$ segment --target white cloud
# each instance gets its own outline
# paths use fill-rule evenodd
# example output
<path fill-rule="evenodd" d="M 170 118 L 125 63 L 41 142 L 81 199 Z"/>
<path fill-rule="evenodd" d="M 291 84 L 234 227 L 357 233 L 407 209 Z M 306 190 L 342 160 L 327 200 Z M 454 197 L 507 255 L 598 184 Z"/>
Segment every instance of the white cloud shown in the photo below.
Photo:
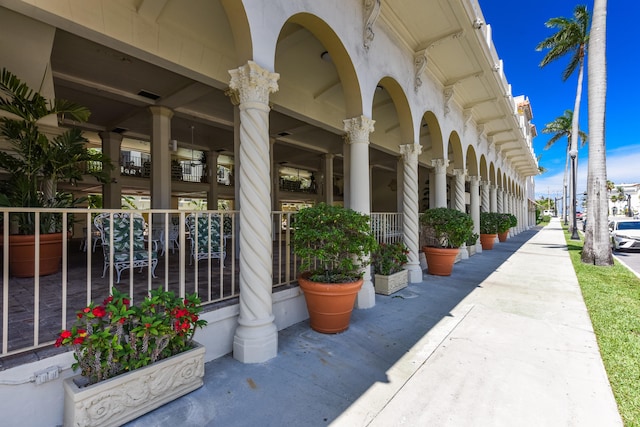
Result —
<path fill-rule="evenodd" d="M 608 150 L 606 155 L 607 163 L 607 179 L 617 184 L 628 183 L 640 183 L 640 144 L 633 145 L 627 145 Z M 536 177 L 536 198 L 547 197 L 550 193 L 552 198 L 562 196 L 564 170 L 551 173 L 547 172 Z M 580 155 L 578 159 L 578 181 L 577 192 L 582 193 L 586 191 L 588 158 L 587 159 L 588 148 L 580 151 Z"/>

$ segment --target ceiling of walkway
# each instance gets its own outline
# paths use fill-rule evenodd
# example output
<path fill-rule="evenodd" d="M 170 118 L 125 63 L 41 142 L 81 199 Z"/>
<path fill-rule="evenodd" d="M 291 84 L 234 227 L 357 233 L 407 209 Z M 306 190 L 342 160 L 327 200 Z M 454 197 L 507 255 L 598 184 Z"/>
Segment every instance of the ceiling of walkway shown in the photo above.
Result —
<path fill-rule="evenodd" d="M 51 61 L 57 97 L 73 100 L 88 107 L 92 114 L 86 130 L 122 132 L 125 137 L 148 141 L 151 133 L 151 117 L 148 106 L 163 105 L 173 109 L 172 136 L 182 147 L 192 147 L 191 126 L 194 126 L 193 146 L 223 153 L 233 153 L 233 106 L 224 92 L 224 84 L 209 82 L 195 75 L 187 77 L 176 71 L 146 62 L 133 54 L 127 54 L 58 29 L 55 38 Z M 467 17 L 475 12 L 465 11 L 461 1 L 430 0 L 427 7 L 418 0 L 382 0 L 381 15 L 376 25 L 385 26 L 413 51 L 424 54 L 427 59 L 426 73 L 453 91 L 451 101 L 470 114 L 475 122 L 484 126 L 485 132 L 516 163 L 521 161 L 522 153 L 514 130 L 513 113 L 506 102 L 495 95 L 502 90 L 492 64 L 480 53 L 484 51 L 475 32 L 479 31 Z M 303 88 L 305 92 L 333 108 L 344 109 L 342 88 L 334 66 L 321 58 L 324 47 L 309 31 L 295 24 L 287 24 L 281 35 L 278 46 L 278 70 L 289 85 Z M 270 135 L 277 140 L 274 151 L 277 163 L 313 170 L 320 169 L 320 153 L 341 154 L 343 141 L 335 130 L 291 113 L 274 102 L 270 120 Z M 403 143 L 399 135 L 397 114 L 383 84 L 375 94 L 373 116 L 377 123 L 376 131 L 398 144 Z M 216 15 L 212 20 L 198 18 L 198 6 L 180 12 L 183 16 L 175 20 L 175 25 L 192 20 L 189 31 L 196 32 L 212 27 L 229 28 L 225 16 Z M 397 161 L 394 149 L 371 150 L 371 163 L 394 170 Z M 218 38 L 214 45 L 227 46 L 234 43 L 230 32 L 219 31 L 211 36 Z M 168 0 L 164 12 L 175 13 L 175 0 Z M 336 173 L 342 173 L 342 162 L 336 162 Z M 525 163 L 523 171 L 531 166 Z"/>

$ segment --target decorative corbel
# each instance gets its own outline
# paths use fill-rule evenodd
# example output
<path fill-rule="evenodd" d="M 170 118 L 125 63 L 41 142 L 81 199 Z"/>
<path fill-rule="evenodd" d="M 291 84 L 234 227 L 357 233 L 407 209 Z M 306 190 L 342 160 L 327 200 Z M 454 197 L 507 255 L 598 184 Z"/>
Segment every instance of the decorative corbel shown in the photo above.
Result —
<path fill-rule="evenodd" d="M 444 100 L 444 113 L 446 117 L 450 111 L 450 102 L 454 94 L 454 86 L 448 86 L 443 89 Z"/>
<path fill-rule="evenodd" d="M 364 21 L 363 44 L 364 48 L 368 50 L 375 36 L 373 29 L 373 27 L 380 13 L 381 5 L 381 0 L 363 0 L 364 6 Z"/>
<path fill-rule="evenodd" d="M 423 72 L 427 65 L 427 50 L 425 49 L 415 54 L 414 59 L 415 78 L 414 85 L 414 89 L 417 93 L 418 88 L 422 85 L 422 81 L 421 76 Z"/>

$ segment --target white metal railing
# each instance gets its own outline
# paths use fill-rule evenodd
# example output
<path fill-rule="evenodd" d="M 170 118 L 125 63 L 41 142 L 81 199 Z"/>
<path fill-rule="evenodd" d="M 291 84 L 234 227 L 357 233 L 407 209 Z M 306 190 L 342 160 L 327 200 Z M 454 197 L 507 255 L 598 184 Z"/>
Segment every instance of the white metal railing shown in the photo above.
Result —
<path fill-rule="evenodd" d="M 182 296 L 188 293 L 198 293 L 204 305 L 235 298 L 239 296 L 237 252 L 237 211 L 197 211 L 199 215 L 206 215 L 210 222 L 216 217 L 218 246 L 224 249 L 225 257 L 211 257 L 211 247 L 190 262 L 193 253 L 197 254 L 201 239 L 192 239 L 186 224 L 188 216 L 196 211 L 174 210 L 118 210 L 1 208 L 2 263 L 1 267 L 2 289 L 0 340 L 0 356 L 20 353 L 52 344 L 60 330 L 73 321 L 76 311 L 93 301 L 100 304 L 114 286 L 134 299 L 142 298 L 149 290 L 161 287 Z M 16 257 L 10 238 L 11 232 L 16 230 L 19 215 L 29 214 L 35 230 L 34 258 L 40 260 L 42 231 L 40 224 L 45 216 L 56 215 L 63 235 L 70 237 L 62 240 L 60 268 L 58 272 L 44 276 L 40 276 L 40 262 L 34 264 L 34 277 L 14 277 L 10 265 Z M 94 231 L 83 233 L 83 229 L 90 230 L 93 218 L 103 212 L 113 231 L 115 213 L 128 213 L 127 236 L 129 240 L 128 259 L 135 259 L 133 240 L 134 218 L 144 218 L 144 250 L 148 260 L 156 259 L 155 276 L 152 267 L 131 263 L 122 268 L 120 284 L 115 269 L 114 233 L 110 233 L 107 252 L 103 257 L 103 247 L 100 240 L 93 251 Z"/>
<path fill-rule="evenodd" d="M 403 241 L 403 232 L 402 213 L 371 213 L 370 218 L 372 232 L 379 243 L 394 243 Z"/>
<path fill-rule="evenodd" d="M 60 330 L 73 321 L 76 311 L 93 301 L 99 303 L 108 296 L 114 286 L 134 299 L 143 298 L 149 290 L 161 287 L 182 296 L 188 293 L 198 293 L 204 305 L 239 297 L 238 235 L 238 211 L 143 210 L 0 208 L 2 240 L 0 356 L 15 354 L 50 345 L 54 342 Z M 12 276 L 10 265 L 15 256 L 9 243 L 11 233 L 17 226 L 16 215 L 29 213 L 35 229 L 34 259 L 40 258 L 41 221 L 51 215 L 59 215 L 58 222 L 66 239 L 62 239 L 60 270 L 50 275 L 40 276 L 40 263 L 34 263 L 34 277 L 24 278 Z M 119 284 L 115 264 L 114 233 L 110 233 L 108 245 L 103 246 L 99 229 L 92 227 L 94 218 L 103 212 L 113 231 L 115 214 L 129 213 L 128 217 L 129 259 L 135 259 L 133 240 L 134 218 L 144 218 L 144 250 L 148 260 L 157 259 L 155 270 L 148 265 L 130 263 L 122 269 Z M 295 231 L 295 212 L 272 212 L 273 225 L 273 288 L 295 285 L 299 271 L 300 260 L 293 254 L 292 235 Z M 198 253 L 199 240 L 189 233 L 187 217 L 195 212 L 216 220 L 218 247 L 224 248 L 225 256 L 208 256 L 191 258 L 193 252 Z M 373 213 L 371 217 L 372 229 L 379 242 L 394 242 L 402 239 L 402 215 L 393 213 Z M 108 248 L 105 255 L 102 248 Z"/>

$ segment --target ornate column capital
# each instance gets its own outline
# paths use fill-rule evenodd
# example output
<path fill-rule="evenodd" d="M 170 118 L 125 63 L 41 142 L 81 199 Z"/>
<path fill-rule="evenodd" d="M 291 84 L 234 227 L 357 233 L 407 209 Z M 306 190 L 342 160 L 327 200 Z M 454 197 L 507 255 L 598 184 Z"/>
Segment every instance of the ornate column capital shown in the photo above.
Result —
<path fill-rule="evenodd" d="M 479 176 L 469 175 L 468 177 L 467 175 L 467 179 L 470 183 L 470 185 L 475 186 L 479 186 L 481 178 Z"/>
<path fill-rule="evenodd" d="M 361 116 L 343 120 L 344 125 L 344 129 L 347 133 L 346 144 L 364 143 L 369 144 L 369 135 L 375 130 L 374 127 L 375 121 L 365 116 Z"/>
<path fill-rule="evenodd" d="M 268 104 L 269 94 L 278 91 L 278 86 L 277 81 L 279 78 L 279 74 L 270 72 L 261 67 L 253 61 L 248 61 L 248 63 L 234 70 L 228 70 L 231 76 L 231 80 L 229 86 L 231 90 L 237 91 L 239 98 L 240 104 L 251 102 L 256 102 L 264 104 Z"/>
<path fill-rule="evenodd" d="M 431 159 L 431 164 L 435 169 L 436 174 L 439 174 L 446 173 L 446 168 L 447 168 L 449 164 L 449 160 L 447 159 Z"/>
<path fill-rule="evenodd" d="M 411 162 L 417 162 L 419 156 L 422 152 L 422 146 L 418 144 L 405 144 L 399 146 L 400 151 L 403 161 L 408 163 Z"/>
<path fill-rule="evenodd" d="M 460 176 L 465 177 L 467 173 L 467 169 L 454 169 L 453 172 L 454 176 Z"/>

